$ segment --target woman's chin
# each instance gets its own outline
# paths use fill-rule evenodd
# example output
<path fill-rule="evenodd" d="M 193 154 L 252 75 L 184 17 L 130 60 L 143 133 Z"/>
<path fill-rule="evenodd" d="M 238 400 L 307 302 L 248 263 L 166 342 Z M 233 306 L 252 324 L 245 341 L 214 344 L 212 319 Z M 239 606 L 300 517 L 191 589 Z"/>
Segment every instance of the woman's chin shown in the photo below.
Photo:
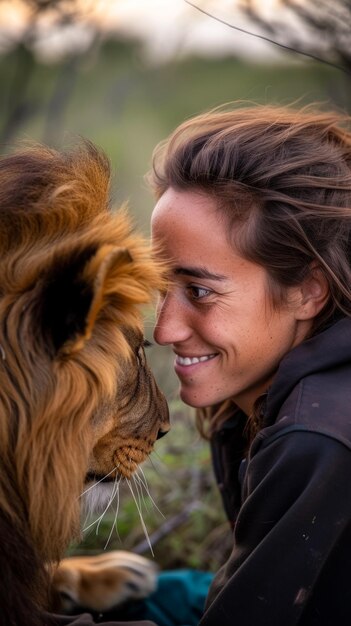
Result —
<path fill-rule="evenodd" d="M 216 403 L 209 398 L 206 399 L 200 391 L 190 390 L 181 386 L 179 392 L 180 397 L 183 402 L 189 406 L 196 408 L 204 408 Z"/>

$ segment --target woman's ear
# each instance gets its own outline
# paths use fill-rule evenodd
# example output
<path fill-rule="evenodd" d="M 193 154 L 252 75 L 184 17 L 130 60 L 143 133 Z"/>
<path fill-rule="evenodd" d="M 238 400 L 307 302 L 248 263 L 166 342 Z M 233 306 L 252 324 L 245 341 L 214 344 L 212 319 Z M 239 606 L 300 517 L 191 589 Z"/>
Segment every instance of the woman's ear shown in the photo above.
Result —
<path fill-rule="evenodd" d="M 300 287 L 300 303 L 296 310 L 296 319 L 303 320 L 311 320 L 317 316 L 327 303 L 330 293 L 328 281 L 321 267 L 320 267 L 317 262 L 311 264 L 308 275 L 306 277 Z"/>

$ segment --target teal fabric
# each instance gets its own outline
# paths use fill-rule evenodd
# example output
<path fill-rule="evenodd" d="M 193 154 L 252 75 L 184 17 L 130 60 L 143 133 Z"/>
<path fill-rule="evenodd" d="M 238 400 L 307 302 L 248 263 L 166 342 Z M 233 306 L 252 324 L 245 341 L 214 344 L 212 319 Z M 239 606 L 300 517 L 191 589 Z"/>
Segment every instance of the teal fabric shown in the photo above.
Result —
<path fill-rule="evenodd" d="M 208 590 L 213 578 L 213 573 L 184 569 L 162 572 L 158 578 L 158 585 L 156 591 L 146 599 L 133 604 L 122 611 L 115 611 L 104 615 L 104 619 L 122 619 L 126 621 L 141 620 L 149 620 L 154 622 L 159 626 L 196 626 L 202 615 Z"/>
<path fill-rule="evenodd" d="M 192 570 L 180 570 L 161 573 L 158 580 L 158 588 L 145 602 L 145 613 L 143 619 L 148 619 L 155 622 L 159 626 L 195 626 L 199 621 L 203 613 L 205 602 L 209 587 L 213 579 L 213 575 L 207 572 L 203 572 Z"/>

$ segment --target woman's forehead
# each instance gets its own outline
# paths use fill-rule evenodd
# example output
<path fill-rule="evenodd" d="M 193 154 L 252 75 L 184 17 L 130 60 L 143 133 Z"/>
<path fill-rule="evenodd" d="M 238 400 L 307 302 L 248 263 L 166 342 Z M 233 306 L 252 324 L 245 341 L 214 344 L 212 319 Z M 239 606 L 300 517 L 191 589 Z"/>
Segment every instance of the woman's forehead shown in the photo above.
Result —
<path fill-rule="evenodd" d="M 226 229 L 218 214 L 218 208 L 212 197 L 199 192 L 191 191 L 180 191 L 170 188 L 161 196 L 154 209 L 151 223 L 152 237 L 158 239 L 173 240 L 168 242 L 173 244 L 177 242 L 185 246 L 191 246 L 200 245 L 200 247 L 210 248 L 215 245 L 222 246 L 227 238 Z"/>

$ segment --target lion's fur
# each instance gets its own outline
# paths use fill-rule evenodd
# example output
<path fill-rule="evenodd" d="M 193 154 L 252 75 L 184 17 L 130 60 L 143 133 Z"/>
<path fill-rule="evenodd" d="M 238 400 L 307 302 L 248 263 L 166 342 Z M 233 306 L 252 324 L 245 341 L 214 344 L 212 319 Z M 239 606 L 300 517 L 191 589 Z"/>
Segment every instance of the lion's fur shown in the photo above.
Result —
<path fill-rule="evenodd" d="M 154 591 L 157 585 L 157 567 L 154 562 L 132 553 L 119 550 L 106 552 L 100 555 L 71 557 L 61 560 L 59 568 L 55 571 L 53 583 L 54 589 L 59 595 L 59 606 L 67 615 L 75 611 L 77 606 L 88 608 L 95 612 L 105 612 L 121 605 L 125 602 L 146 597 Z"/>
<path fill-rule="evenodd" d="M 22 623 L 35 624 L 35 587 L 42 586 L 36 561 L 57 560 L 79 527 L 78 497 L 82 491 L 86 470 L 103 471 L 116 451 L 110 447 L 120 435 L 124 443 L 119 454 L 129 445 L 134 453 L 131 470 L 150 452 L 158 431 L 167 421 L 165 404 L 144 364 L 140 365 L 142 330 L 139 308 L 141 304 L 149 302 L 153 292 L 162 282 L 160 269 L 151 258 L 145 241 L 134 233 L 125 211 L 114 213 L 109 210 L 109 165 L 105 156 L 87 141 L 65 153 L 38 146 L 31 146 L 0 159 L 0 522 L 12 535 L 14 542 L 35 571 L 28 580 L 28 606 L 32 606 L 33 622 L 29 617 Z M 135 372 L 133 395 L 140 386 L 138 368 L 143 369 L 144 385 L 138 393 L 150 397 L 150 411 L 147 416 L 125 417 L 119 434 L 120 423 L 115 417 L 129 392 L 127 372 Z M 16 580 L 23 575 L 11 569 L 11 553 L 0 556 L 13 577 L 12 582 L 16 594 Z M 20 624 L 9 608 L 6 625 Z M 99 460 L 105 449 L 109 451 L 103 463 Z"/>

